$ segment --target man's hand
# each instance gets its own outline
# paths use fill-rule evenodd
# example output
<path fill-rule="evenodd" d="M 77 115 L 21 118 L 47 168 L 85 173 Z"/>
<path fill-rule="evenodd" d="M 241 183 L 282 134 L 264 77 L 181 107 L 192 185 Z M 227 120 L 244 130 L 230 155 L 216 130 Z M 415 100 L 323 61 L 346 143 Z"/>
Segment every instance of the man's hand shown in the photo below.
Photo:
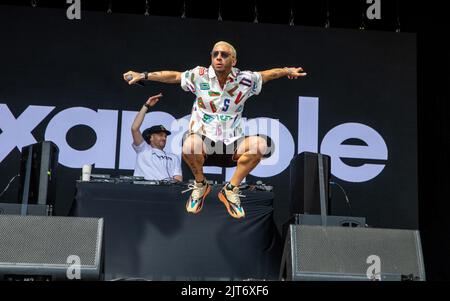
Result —
<path fill-rule="evenodd" d="M 262 71 L 260 73 L 262 77 L 262 80 L 263 84 L 267 82 L 272 80 L 281 78 L 286 76 L 290 79 L 296 79 L 299 77 L 303 77 L 307 75 L 307 73 L 304 73 L 302 68 L 301 67 L 295 68 L 297 67 L 285 67 L 283 68 L 276 68 L 268 70 Z"/>
<path fill-rule="evenodd" d="M 152 107 L 158 102 L 161 97 L 163 97 L 162 93 L 158 93 L 160 94 L 149 97 L 147 101 L 146 100 L 146 104 L 150 106 L 151 107 Z"/>
<path fill-rule="evenodd" d="M 129 71 L 123 74 L 124 81 L 125 80 L 130 85 L 134 84 L 143 79 L 144 79 L 144 75 L 145 74 L 132 71 Z"/>
<path fill-rule="evenodd" d="M 297 79 L 298 77 L 302 77 L 307 75 L 308 74 L 302 71 L 304 70 L 300 67 L 296 68 L 297 67 L 287 67 L 284 69 L 286 69 L 288 73 L 287 75 L 288 79 Z"/>

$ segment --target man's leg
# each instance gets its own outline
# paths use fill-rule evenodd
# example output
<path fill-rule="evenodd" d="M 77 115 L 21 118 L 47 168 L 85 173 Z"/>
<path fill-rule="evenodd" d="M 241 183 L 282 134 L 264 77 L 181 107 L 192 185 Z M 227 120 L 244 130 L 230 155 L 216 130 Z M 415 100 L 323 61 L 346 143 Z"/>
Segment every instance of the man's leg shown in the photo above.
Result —
<path fill-rule="evenodd" d="M 230 181 L 233 186 L 239 186 L 242 181 L 259 163 L 267 150 L 267 144 L 266 140 L 260 137 L 256 136 L 251 136 L 245 138 L 240 144 L 237 149 L 234 158 L 237 159 L 237 168 Z"/>
<path fill-rule="evenodd" d="M 246 137 L 240 144 L 233 157 L 237 160 L 237 168 L 231 179 L 230 183 L 224 186 L 218 195 L 219 199 L 225 206 L 228 212 L 232 217 L 237 218 L 245 217 L 245 212 L 241 205 L 239 186 L 242 181 L 258 164 L 267 150 L 267 143 L 265 139 L 255 136 Z"/>
<path fill-rule="evenodd" d="M 196 134 L 191 134 L 184 140 L 182 152 L 183 159 L 189 166 L 195 178 L 195 182 L 192 186 L 190 183 L 188 190 L 192 190 L 191 195 L 186 203 L 186 208 L 187 212 L 196 214 L 200 212 L 203 206 L 204 201 L 206 197 L 211 191 L 211 187 L 207 183 L 203 174 L 203 166 L 205 159 L 204 155 L 205 153 L 205 146 L 201 137 Z"/>
<path fill-rule="evenodd" d="M 204 178 L 203 171 L 203 166 L 205 159 L 205 155 L 204 144 L 202 139 L 199 135 L 195 134 L 190 134 L 185 140 L 183 144 L 182 155 L 184 160 L 190 168 L 197 182 L 203 182 Z"/>

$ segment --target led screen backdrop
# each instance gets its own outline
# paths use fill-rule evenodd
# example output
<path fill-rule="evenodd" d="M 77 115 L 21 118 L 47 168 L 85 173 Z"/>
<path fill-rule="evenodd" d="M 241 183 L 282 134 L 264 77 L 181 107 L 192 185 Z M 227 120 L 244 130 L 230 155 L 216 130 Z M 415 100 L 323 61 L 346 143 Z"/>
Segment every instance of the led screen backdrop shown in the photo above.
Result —
<path fill-rule="evenodd" d="M 14 8 L 0 5 L 0 171 L 0 187 L 5 187 L 9 180 L 18 173 L 21 147 L 44 139 L 54 141 L 60 149 L 57 213 L 65 215 L 73 198 L 76 180 L 81 175 L 81 166 L 86 163 L 95 164 L 93 173 L 116 175 L 132 175 L 135 157 L 132 147 L 130 127 L 136 113 L 149 96 L 162 92 L 165 96 L 146 117 L 143 127 L 161 123 L 173 130 L 166 149 L 180 155 L 180 135 L 185 129 L 194 99 L 193 94 L 183 91 L 180 86 L 150 82 L 144 87 L 126 85 L 121 75 L 128 70 L 143 71 L 171 70 L 184 71 L 199 66 L 209 67 L 209 53 L 214 43 L 222 39 L 237 47 L 238 69 L 256 71 L 285 66 L 302 66 L 309 76 L 296 80 L 281 79 L 264 84 L 260 95 L 250 98 L 245 104 L 246 131 L 269 134 L 276 145 L 274 155 L 257 168 L 245 179 L 250 182 L 262 181 L 275 187 L 275 218 L 279 224 L 288 217 L 289 163 L 294 155 L 303 151 L 320 151 L 332 157 L 332 179 L 346 189 L 351 205 L 351 211 L 341 191 L 336 185 L 331 185 L 333 214 L 365 216 L 369 225 L 379 227 L 418 228 L 417 171 L 416 67 L 416 38 L 414 34 L 314 28 L 292 26 L 227 22 L 160 17 L 82 12 L 81 20 L 67 20 L 65 10 Z M 207 168 L 207 178 L 222 181 L 230 177 L 232 169 Z M 17 200 L 17 178 L 0 200 L 4 202 Z M 185 180 L 193 177 L 185 173 Z"/>

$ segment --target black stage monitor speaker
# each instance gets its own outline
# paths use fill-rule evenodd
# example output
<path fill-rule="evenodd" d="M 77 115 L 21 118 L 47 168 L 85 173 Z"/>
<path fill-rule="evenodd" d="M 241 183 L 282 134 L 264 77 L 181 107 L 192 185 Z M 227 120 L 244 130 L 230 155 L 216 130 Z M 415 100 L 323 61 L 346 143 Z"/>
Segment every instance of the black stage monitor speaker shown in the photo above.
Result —
<path fill-rule="evenodd" d="M 321 281 L 348 280 L 352 281 L 359 280 L 425 280 L 425 273 L 419 232 L 412 230 L 384 229 L 357 227 L 353 228 L 343 227 L 332 227 L 297 225 L 291 225 L 286 239 L 280 272 L 280 279 L 291 280 L 310 280 Z"/>
<path fill-rule="evenodd" d="M 22 148 L 22 153 L 20 167 L 20 182 L 18 200 L 19 203 L 33 204 L 50 205 L 54 207 L 56 195 L 56 185 L 57 175 L 58 157 L 59 151 L 57 146 L 53 142 L 47 141 L 37 143 Z"/>
<path fill-rule="evenodd" d="M 25 206 L 21 204 L 13 203 L 0 203 L 0 215 L 23 215 L 27 215 L 44 216 L 48 216 L 52 215 L 52 207 L 49 205 L 41 205 L 37 204 L 33 205 L 27 205 Z"/>
<path fill-rule="evenodd" d="M 298 213 L 315 214 L 321 214 L 319 183 L 319 177 L 318 158 L 319 154 L 310 152 L 303 152 L 291 159 L 290 168 L 290 215 Z M 331 214 L 330 201 L 330 190 L 329 186 L 331 166 L 330 165 L 330 156 L 324 155 L 321 154 L 323 163 L 326 209 L 328 211 L 323 214 Z"/>
<path fill-rule="evenodd" d="M 103 219 L 91 218 L 44 216 L 24 216 L 0 215 L 0 280 L 39 280 L 43 281 L 66 280 L 101 280 L 103 276 Z"/>
<path fill-rule="evenodd" d="M 282 225 L 282 238 L 284 242 L 290 225 L 292 224 L 297 225 L 322 225 L 322 216 L 320 215 L 298 214 L 294 214 L 287 222 Z M 333 216 L 329 215 L 325 217 L 327 221 L 326 226 L 343 227 L 366 227 L 366 219 L 363 217 L 338 216 Z"/>

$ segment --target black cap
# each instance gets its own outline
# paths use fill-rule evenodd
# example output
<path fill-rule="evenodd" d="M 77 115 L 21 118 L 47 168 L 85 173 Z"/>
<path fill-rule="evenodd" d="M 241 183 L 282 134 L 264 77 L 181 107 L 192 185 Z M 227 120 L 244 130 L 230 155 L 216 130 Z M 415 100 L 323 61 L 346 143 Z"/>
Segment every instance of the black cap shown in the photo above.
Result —
<path fill-rule="evenodd" d="M 166 129 L 163 125 L 157 125 L 146 129 L 146 130 L 143 131 L 142 135 L 146 141 L 147 140 L 149 139 L 151 134 L 157 133 L 164 132 L 168 135 L 171 135 L 171 132 Z"/>

